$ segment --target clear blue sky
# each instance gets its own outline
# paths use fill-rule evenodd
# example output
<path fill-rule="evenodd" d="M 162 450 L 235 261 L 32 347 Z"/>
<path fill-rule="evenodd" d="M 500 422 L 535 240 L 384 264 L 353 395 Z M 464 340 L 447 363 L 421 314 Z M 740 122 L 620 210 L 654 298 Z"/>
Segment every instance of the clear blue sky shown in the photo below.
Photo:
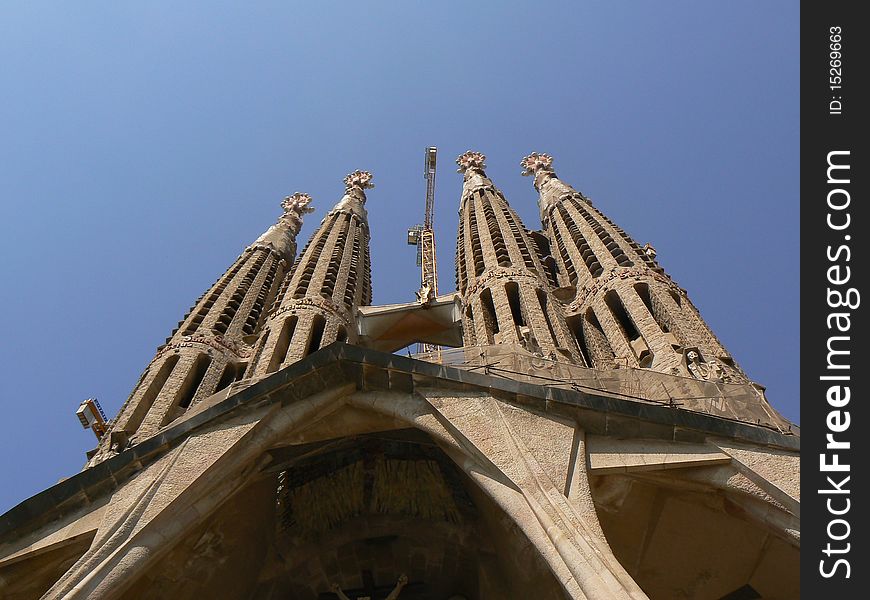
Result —
<path fill-rule="evenodd" d="M 723 342 L 752 378 L 766 385 L 773 404 L 791 420 L 798 421 L 799 207 L 799 23 L 797 2 L 253 2 L 129 2 L 45 3 L 21 1 L 0 5 L 0 156 L 2 333 L 0 512 L 78 470 L 96 439 L 73 415 L 81 399 L 95 395 L 113 417 L 155 351 L 193 302 L 280 213 L 280 199 L 297 190 L 312 194 L 316 208 L 300 234 L 300 247 L 343 191 L 342 176 L 357 168 L 373 171 L 377 187 L 369 193 L 375 304 L 410 300 L 418 286 L 413 248 L 406 245 L 405 230 L 423 218 L 422 151 L 427 144 L 439 147 L 436 211 L 441 292 L 454 289 L 453 261 L 460 185 L 452 159 L 469 148 L 488 154 L 488 173 L 531 229 L 540 228 L 532 181 L 520 176 L 519 159 L 533 149 L 554 154 L 556 170 L 640 242 L 655 245 L 661 265 L 685 289 Z"/>

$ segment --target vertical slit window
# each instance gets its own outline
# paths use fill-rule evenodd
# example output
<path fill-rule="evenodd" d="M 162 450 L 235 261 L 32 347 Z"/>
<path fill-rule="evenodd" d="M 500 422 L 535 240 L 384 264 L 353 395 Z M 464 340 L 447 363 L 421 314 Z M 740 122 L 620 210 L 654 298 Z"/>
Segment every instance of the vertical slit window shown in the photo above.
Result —
<path fill-rule="evenodd" d="M 560 346 L 559 340 L 557 336 L 551 320 L 549 312 L 548 299 L 546 293 L 542 290 L 539 289 L 535 291 L 542 310 L 545 321 L 553 342 L 556 347 Z"/>
<path fill-rule="evenodd" d="M 524 326 L 526 324 L 523 313 L 518 284 L 514 282 L 511 282 L 505 285 L 505 291 L 509 302 L 514 324 L 518 327 Z"/>
<path fill-rule="evenodd" d="M 295 330 L 298 319 L 298 316 L 291 316 L 285 320 L 282 326 L 266 372 L 271 373 L 276 371 L 286 359 L 291 341 Z"/>
<path fill-rule="evenodd" d="M 469 220 L 471 227 L 472 257 L 475 273 L 475 277 L 479 277 L 483 272 L 485 268 L 483 258 L 482 248 L 479 235 L 479 225 L 476 212 L 473 203 L 473 198 L 468 198 L 467 203 L 469 214 Z"/>
<path fill-rule="evenodd" d="M 218 392 L 224 389 L 236 380 L 236 365 L 230 362 L 224 368 L 215 391 Z"/>
<path fill-rule="evenodd" d="M 499 333 L 499 327 L 492 296 L 491 290 L 487 288 L 482 292 L 480 297 L 482 306 L 484 311 L 484 317 L 487 330 L 494 334 Z"/>
<path fill-rule="evenodd" d="M 337 334 L 336 341 L 341 342 L 346 342 L 348 337 L 347 331 L 345 327 L 344 326 L 340 326 Z"/>
<path fill-rule="evenodd" d="M 567 324 L 576 341 L 581 354 L 584 361 L 587 366 L 591 367 L 594 365 L 584 336 L 581 316 L 578 315 L 567 319 Z"/>
<path fill-rule="evenodd" d="M 659 301 L 651 296 L 651 292 L 648 284 L 643 283 L 639 283 L 634 286 L 635 290 L 660 328 L 665 333 L 669 333 L 672 329 L 671 324 L 666 311 L 663 311 Z"/>
<path fill-rule="evenodd" d="M 125 428 L 130 433 L 137 430 L 145 416 L 162 389 L 179 360 L 179 355 L 172 353 L 163 363 L 136 406 Z"/>
<path fill-rule="evenodd" d="M 615 354 L 609 341 L 604 333 L 603 329 L 593 309 L 589 308 L 586 312 L 581 322 L 582 330 L 582 336 L 592 361 L 590 365 L 599 368 L 607 368 L 612 366 L 612 360 Z"/>
<path fill-rule="evenodd" d="M 197 391 L 203 380 L 211 362 L 211 357 L 206 354 L 200 354 L 195 360 L 193 365 L 179 393 L 177 406 L 181 408 L 185 408 L 189 407 L 196 394 Z"/>
<path fill-rule="evenodd" d="M 311 354 L 319 349 L 323 338 L 326 323 L 325 318 L 321 315 L 316 315 L 313 320 L 311 335 L 306 353 L 306 356 Z"/>
<path fill-rule="evenodd" d="M 611 289 L 605 296 L 605 301 L 611 313 L 616 320 L 629 343 L 640 337 L 640 335 L 633 322 L 627 313 L 621 300 L 617 292 Z"/>
<path fill-rule="evenodd" d="M 472 307 L 468 306 L 465 311 L 466 320 L 463 324 L 463 331 L 465 344 L 471 346 L 476 344 L 476 335 L 474 319 Z"/>

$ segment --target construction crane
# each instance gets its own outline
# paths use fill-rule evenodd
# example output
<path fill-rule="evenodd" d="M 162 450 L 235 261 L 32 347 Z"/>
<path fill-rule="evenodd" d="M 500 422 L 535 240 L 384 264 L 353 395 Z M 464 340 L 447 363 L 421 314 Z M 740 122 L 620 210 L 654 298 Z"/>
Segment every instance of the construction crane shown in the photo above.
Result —
<path fill-rule="evenodd" d="M 437 267 L 434 231 L 434 206 L 436 161 L 437 151 L 436 147 L 426 147 L 424 158 L 424 176 L 426 180 L 426 191 L 424 223 L 408 229 L 408 244 L 417 246 L 417 264 L 421 269 L 421 286 L 417 293 L 417 300 L 424 307 L 429 305 L 437 296 Z M 417 348 L 420 353 L 439 351 L 440 347 L 432 344 L 420 343 Z"/>

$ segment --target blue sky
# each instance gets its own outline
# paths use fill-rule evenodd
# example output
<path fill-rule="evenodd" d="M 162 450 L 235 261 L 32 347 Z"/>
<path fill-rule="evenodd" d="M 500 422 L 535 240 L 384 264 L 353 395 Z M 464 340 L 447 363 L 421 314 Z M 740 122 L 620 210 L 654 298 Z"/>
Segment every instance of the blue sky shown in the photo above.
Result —
<path fill-rule="evenodd" d="M 310 193 L 316 208 L 301 231 L 300 247 L 343 191 L 342 176 L 356 168 L 373 171 L 376 188 L 369 193 L 375 304 L 408 301 L 418 286 L 414 249 L 405 244 L 405 229 L 423 219 L 422 153 L 428 144 L 439 147 L 436 212 L 441 292 L 454 289 L 453 260 L 461 179 L 452 160 L 468 148 L 488 154 L 488 173 L 531 229 L 540 228 L 532 181 L 520 176 L 519 158 L 533 150 L 554 154 L 556 171 L 638 241 L 655 245 L 661 265 L 689 294 L 709 324 L 752 378 L 767 386 L 772 404 L 793 421 L 799 420 L 799 180 L 799 29 L 798 2 L 661 2 L 508 2 L 4 3 L 0 9 L 0 159 L 2 332 L 0 512 L 78 470 L 96 439 L 73 415 L 81 399 L 96 395 L 112 417 L 155 352 L 193 302 L 280 213 L 280 199 L 296 190 Z"/>

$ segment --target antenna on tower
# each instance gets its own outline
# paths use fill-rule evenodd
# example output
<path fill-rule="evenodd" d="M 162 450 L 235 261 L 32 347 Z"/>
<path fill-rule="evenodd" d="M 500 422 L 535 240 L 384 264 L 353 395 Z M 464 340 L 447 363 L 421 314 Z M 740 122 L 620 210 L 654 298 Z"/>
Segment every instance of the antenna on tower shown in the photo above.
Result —
<path fill-rule="evenodd" d="M 416 295 L 419 303 L 426 308 L 437 296 L 437 267 L 434 231 L 434 202 L 437 147 L 426 147 L 424 155 L 424 176 L 426 180 L 426 192 L 424 218 L 423 224 L 414 226 L 408 230 L 408 244 L 417 246 L 417 265 L 421 267 L 421 286 Z M 418 352 L 431 352 L 439 350 L 437 345 L 422 343 L 418 345 Z"/>

